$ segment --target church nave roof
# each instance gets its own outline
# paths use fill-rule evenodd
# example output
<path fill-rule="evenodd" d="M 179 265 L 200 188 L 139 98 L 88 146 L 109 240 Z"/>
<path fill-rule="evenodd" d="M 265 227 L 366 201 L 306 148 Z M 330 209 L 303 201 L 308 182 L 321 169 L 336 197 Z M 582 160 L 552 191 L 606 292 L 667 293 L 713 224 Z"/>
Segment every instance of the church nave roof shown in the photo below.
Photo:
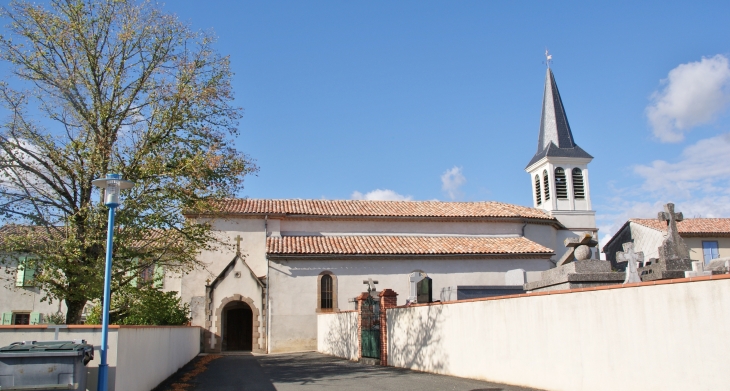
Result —
<path fill-rule="evenodd" d="M 554 220 L 547 212 L 534 208 L 498 202 L 452 202 L 430 201 L 376 201 L 354 200 L 311 200 L 291 199 L 287 200 L 267 199 L 227 199 L 221 206 L 221 212 L 227 214 L 273 215 L 277 214 L 343 217 L 355 216 L 362 217 L 422 217 L 445 218 L 480 218 L 484 217 L 507 218 L 524 218 Z"/>
<path fill-rule="evenodd" d="M 549 257 L 554 253 L 552 249 L 543 246 L 523 237 L 491 237 L 389 236 L 297 236 L 271 237 L 267 238 L 267 254 L 272 255 L 447 255 L 459 255 L 535 254 Z"/>

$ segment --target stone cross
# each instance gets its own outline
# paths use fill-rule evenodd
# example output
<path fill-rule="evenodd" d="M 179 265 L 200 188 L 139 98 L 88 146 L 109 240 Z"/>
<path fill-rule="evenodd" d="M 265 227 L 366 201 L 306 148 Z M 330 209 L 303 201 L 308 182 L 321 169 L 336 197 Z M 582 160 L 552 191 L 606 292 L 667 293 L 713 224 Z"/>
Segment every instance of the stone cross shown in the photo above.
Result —
<path fill-rule="evenodd" d="M 375 284 L 379 284 L 377 280 L 372 280 L 372 278 L 367 279 L 369 280 L 363 280 L 363 284 L 369 285 L 368 286 L 368 292 L 373 292 L 377 289 L 375 289 Z"/>
<path fill-rule="evenodd" d="M 658 212 L 658 220 L 667 222 L 667 236 L 660 251 L 660 257 L 663 261 L 675 259 L 690 259 L 689 252 L 678 232 L 677 222 L 683 221 L 683 215 L 681 212 L 677 213 L 674 212 L 674 203 L 668 203 L 664 206 L 665 212 Z"/>
<path fill-rule="evenodd" d="M 235 239 L 237 243 L 237 247 L 236 254 L 239 255 L 241 254 L 240 248 L 240 244 L 242 240 L 243 239 L 239 236 L 241 235 L 237 235 L 237 237 Z"/>
<path fill-rule="evenodd" d="M 644 256 L 643 252 L 634 252 L 634 243 L 628 242 L 623 244 L 624 252 L 616 252 L 616 258 L 617 262 L 627 262 L 626 271 L 626 277 L 623 284 L 629 283 L 640 282 L 642 281 L 638 272 L 638 265 L 644 261 Z"/>

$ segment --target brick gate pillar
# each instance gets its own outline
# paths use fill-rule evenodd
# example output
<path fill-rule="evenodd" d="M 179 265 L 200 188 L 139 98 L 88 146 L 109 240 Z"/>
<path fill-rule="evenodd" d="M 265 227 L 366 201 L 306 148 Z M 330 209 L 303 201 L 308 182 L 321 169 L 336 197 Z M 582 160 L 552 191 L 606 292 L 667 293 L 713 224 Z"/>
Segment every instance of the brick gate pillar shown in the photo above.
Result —
<path fill-rule="evenodd" d="M 358 352 L 358 360 L 362 359 L 362 342 L 361 338 L 362 334 L 363 319 L 362 315 L 363 301 L 369 297 L 369 292 L 364 292 L 356 297 L 358 318 L 357 325 Z"/>
<path fill-rule="evenodd" d="M 395 307 L 397 304 L 397 293 L 390 289 L 384 289 L 379 293 L 380 301 L 380 366 L 388 366 L 387 355 L 387 324 L 386 309 Z"/>

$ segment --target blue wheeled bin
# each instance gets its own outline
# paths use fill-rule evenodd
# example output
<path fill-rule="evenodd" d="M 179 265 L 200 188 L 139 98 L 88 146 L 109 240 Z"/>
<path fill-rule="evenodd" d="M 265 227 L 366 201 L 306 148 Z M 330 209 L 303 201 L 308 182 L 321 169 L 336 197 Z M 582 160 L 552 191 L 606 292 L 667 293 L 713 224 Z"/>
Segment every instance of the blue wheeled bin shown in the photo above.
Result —
<path fill-rule="evenodd" d="M 0 348 L 0 390 L 86 390 L 86 365 L 93 359 L 94 350 L 92 345 L 87 344 L 85 340 L 77 340 L 73 341 L 27 341 L 19 342 Z"/>

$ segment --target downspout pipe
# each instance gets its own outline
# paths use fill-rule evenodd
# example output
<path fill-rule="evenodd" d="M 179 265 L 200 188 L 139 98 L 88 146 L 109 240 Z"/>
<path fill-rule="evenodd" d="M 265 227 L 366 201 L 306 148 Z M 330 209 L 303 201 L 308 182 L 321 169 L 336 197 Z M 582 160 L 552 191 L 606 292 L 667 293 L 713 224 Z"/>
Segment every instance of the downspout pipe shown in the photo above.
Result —
<path fill-rule="evenodd" d="M 266 276 L 265 297 L 266 303 L 265 301 L 266 319 L 265 327 L 266 345 L 266 353 L 270 355 L 270 330 L 271 316 L 270 303 L 269 288 L 271 283 L 270 276 L 270 262 L 268 258 L 268 254 L 265 247 L 265 257 L 267 264 Z M 268 237 L 268 215 L 265 215 L 265 242 Z"/>

